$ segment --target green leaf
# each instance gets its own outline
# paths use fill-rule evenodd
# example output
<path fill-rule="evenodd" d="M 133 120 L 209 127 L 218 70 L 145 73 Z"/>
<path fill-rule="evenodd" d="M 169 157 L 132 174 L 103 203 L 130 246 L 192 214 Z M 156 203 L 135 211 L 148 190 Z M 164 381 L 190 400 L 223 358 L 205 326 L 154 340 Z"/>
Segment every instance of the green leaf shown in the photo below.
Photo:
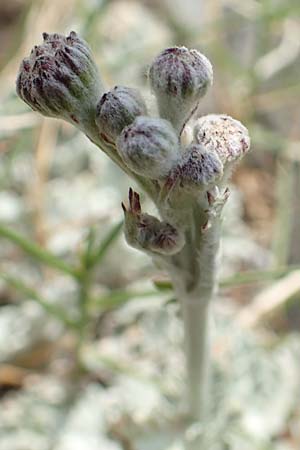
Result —
<path fill-rule="evenodd" d="M 46 312 L 65 324 L 68 328 L 77 328 L 78 326 L 76 322 L 66 316 L 66 313 L 60 308 L 46 301 L 32 288 L 27 285 L 21 280 L 8 274 L 4 272 L 0 272 L 0 276 L 6 283 L 20 292 L 30 299 L 34 301 L 42 307 Z"/>
<path fill-rule="evenodd" d="M 73 268 L 47 250 L 14 231 L 1 225 L 0 228 L 0 236 L 7 239 L 15 244 L 19 247 L 29 255 L 35 259 L 68 275 L 70 275 L 75 278 L 79 278 L 79 273 Z"/>
<path fill-rule="evenodd" d="M 121 221 L 116 224 L 110 231 L 104 239 L 100 244 L 98 248 L 93 252 L 91 252 L 91 249 L 89 250 L 90 254 L 87 261 L 88 265 L 89 268 L 93 267 L 100 263 L 103 259 L 110 247 L 117 238 L 119 235 L 122 229 L 123 225 L 123 221 Z M 88 248 L 92 247 L 88 245 Z"/>
<path fill-rule="evenodd" d="M 85 268 L 89 267 L 90 261 L 92 257 L 93 249 L 95 245 L 96 237 L 96 233 L 95 228 L 93 225 L 89 230 L 86 240 L 85 247 L 82 256 L 82 264 Z"/>
<path fill-rule="evenodd" d="M 166 279 L 162 280 L 158 280 L 153 280 L 153 283 L 156 288 L 160 291 L 168 291 L 173 290 L 173 287 L 171 281 Z"/>

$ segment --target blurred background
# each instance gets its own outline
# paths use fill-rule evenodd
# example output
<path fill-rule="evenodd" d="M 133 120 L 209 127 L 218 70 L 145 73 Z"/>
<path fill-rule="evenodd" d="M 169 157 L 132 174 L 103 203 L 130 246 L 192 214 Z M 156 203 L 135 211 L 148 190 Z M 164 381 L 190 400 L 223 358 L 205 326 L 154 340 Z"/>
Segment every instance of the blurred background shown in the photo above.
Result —
<path fill-rule="evenodd" d="M 184 361 L 181 349 L 182 331 L 178 306 L 166 279 L 147 258 L 127 246 L 122 235 L 122 214 L 120 206 L 132 182 L 80 133 L 65 122 L 44 118 L 30 110 L 15 94 L 15 80 L 20 62 L 41 39 L 42 31 L 66 33 L 73 29 L 90 44 L 106 85 L 127 85 L 140 88 L 151 106 L 156 107 L 147 85 L 147 68 L 157 53 L 167 46 L 180 45 L 198 49 L 208 56 L 214 66 L 214 85 L 200 106 L 199 114 L 226 113 L 241 121 L 248 127 L 252 141 L 252 150 L 233 175 L 230 200 L 225 210 L 221 286 L 216 305 L 216 320 L 213 345 L 216 416 L 213 432 L 219 444 L 210 447 L 216 450 L 300 450 L 300 169 L 300 0 L 141 0 L 0 0 L 0 450 L 180 450 L 181 446 L 176 416 L 183 393 Z"/>

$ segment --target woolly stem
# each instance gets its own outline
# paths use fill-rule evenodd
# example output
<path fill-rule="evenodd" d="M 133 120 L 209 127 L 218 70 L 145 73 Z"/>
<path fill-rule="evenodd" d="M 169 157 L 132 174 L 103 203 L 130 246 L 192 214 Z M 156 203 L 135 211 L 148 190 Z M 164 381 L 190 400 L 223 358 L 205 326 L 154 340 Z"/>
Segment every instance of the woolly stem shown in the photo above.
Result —
<path fill-rule="evenodd" d="M 217 287 L 216 277 L 217 273 L 217 263 L 220 238 L 220 217 L 215 218 L 211 228 L 201 233 L 198 227 L 203 219 L 203 215 L 194 216 L 193 225 L 198 229 L 198 234 L 188 233 L 187 239 L 188 243 L 180 254 L 173 258 L 173 267 L 170 271 L 172 278 L 181 307 L 184 327 L 187 383 L 187 402 L 189 425 L 196 424 L 201 427 L 209 418 L 210 406 L 210 367 L 211 345 L 210 338 L 211 316 L 211 303 Z M 200 434 L 196 438 L 186 439 L 186 450 L 199 450 L 199 444 L 203 445 L 203 439 Z"/>
<path fill-rule="evenodd" d="M 196 298 L 192 298 L 188 296 L 181 298 L 181 304 L 185 335 L 185 347 L 187 374 L 187 395 L 189 415 L 192 421 L 201 422 L 207 418 L 209 405 L 210 345 L 210 299 Z"/>

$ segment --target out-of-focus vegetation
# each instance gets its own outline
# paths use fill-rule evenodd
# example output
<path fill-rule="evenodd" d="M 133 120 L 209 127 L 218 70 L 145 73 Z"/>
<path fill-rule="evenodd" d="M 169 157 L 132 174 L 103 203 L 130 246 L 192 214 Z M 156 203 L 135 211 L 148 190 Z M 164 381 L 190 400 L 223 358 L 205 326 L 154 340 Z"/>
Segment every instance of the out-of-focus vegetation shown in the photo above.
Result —
<path fill-rule="evenodd" d="M 104 80 L 109 85 L 122 84 L 140 87 L 154 109 L 153 100 L 147 88 L 147 65 L 162 48 L 176 44 L 199 48 L 214 64 L 214 86 L 198 112 L 227 113 L 240 120 L 249 128 L 253 150 L 234 174 L 231 199 L 225 212 L 222 281 L 216 308 L 216 328 L 214 340 L 215 379 L 218 403 L 211 433 L 219 436 L 224 449 L 255 450 L 298 450 L 300 445 L 299 325 L 300 321 L 300 104 L 300 5 L 298 0 L 225 1 L 175 0 L 114 1 L 104 0 L 12 0 L 0 4 L 0 408 L 0 450 L 176 450 L 180 449 L 178 413 L 184 374 L 181 350 L 182 332 L 177 306 L 168 282 L 148 260 L 126 246 L 121 233 L 121 203 L 131 182 L 84 137 L 68 124 L 34 115 L 16 96 L 14 86 L 19 62 L 41 38 L 42 31 L 66 33 L 73 28 L 90 43 Z"/>

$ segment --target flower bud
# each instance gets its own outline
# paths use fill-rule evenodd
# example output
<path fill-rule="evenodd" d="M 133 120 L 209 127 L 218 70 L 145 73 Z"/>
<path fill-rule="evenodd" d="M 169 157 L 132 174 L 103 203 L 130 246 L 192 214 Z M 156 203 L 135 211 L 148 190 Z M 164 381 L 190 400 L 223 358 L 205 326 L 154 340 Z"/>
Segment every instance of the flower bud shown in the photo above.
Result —
<path fill-rule="evenodd" d="M 51 117 L 60 117 L 78 125 L 83 122 L 91 119 L 95 113 L 96 102 L 102 89 L 101 82 L 88 45 L 72 31 L 67 37 L 57 34 L 51 34 L 43 33 L 43 43 L 33 48 L 29 57 L 24 59 L 21 64 L 16 84 L 18 95 L 34 110 Z"/>
<path fill-rule="evenodd" d="M 217 153 L 224 166 L 227 167 L 242 157 L 250 148 L 250 140 L 248 130 L 238 121 L 227 115 L 219 115 L 211 114 L 197 119 L 194 129 L 194 138 L 196 142 L 204 146 L 208 151 Z"/>
<path fill-rule="evenodd" d="M 165 50 L 157 56 L 150 68 L 149 75 L 150 84 L 156 96 L 159 110 L 161 117 L 168 119 L 178 131 L 181 131 L 187 121 L 195 111 L 201 98 L 205 94 L 208 87 L 212 84 L 213 76 L 213 72 L 211 64 L 206 57 L 196 50 L 190 50 L 184 47 L 173 47 Z"/>
<path fill-rule="evenodd" d="M 193 192 L 198 191 L 215 183 L 223 176 L 223 165 L 220 159 L 216 153 L 209 151 L 203 146 L 199 144 L 190 144 L 186 149 L 182 157 L 182 161 L 180 165 L 180 178 L 181 184 L 184 188 Z"/>
<path fill-rule="evenodd" d="M 139 229 L 139 240 L 143 245 L 146 250 L 163 255 L 173 255 L 179 252 L 183 247 L 185 242 L 183 233 L 182 233 L 169 223 L 165 221 L 160 221 L 153 216 L 147 214 L 143 214 Z"/>
<path fill-rule="evenodd" d="M 123 130 L 117 141 L 117 148 L 120 155 L 125 163 L 133 172 L 155 180 L 163 179 L 179 161 L 180 154 L 178 138 L 171 124 L 164 119 L 141 116 L 136 118 L 134 122 Z"/>
<path fill-rule="evenodd" d="M 97 105 L 96 118 L 96 124 L 100 132 L 106 136 L 110 141 L 115 141 L 125 127 L 131 124 L 137 116 L 143 115 L 147 115 L 147 107 L 142 97 L 137 89 L 127 87 L 117 86 L 109 92 L 104 93 Z"/>
<path fill-rule="evenodd" d="M 178 230 L 168 222 L 160 220 L 153 216 L 142 212 L 140 202 L 139 194 L 135 192 L 130 188 L 129 193 L 129 208 L 128 210 L 122 202 L 122 205 L 125 217 L 125 236 L 128 244 L 135 248 L 145 251 L 151 254 L 168 255 L 172 255 L 178 253 L 184 245 L 185 241 L 183 233 Z"/>

